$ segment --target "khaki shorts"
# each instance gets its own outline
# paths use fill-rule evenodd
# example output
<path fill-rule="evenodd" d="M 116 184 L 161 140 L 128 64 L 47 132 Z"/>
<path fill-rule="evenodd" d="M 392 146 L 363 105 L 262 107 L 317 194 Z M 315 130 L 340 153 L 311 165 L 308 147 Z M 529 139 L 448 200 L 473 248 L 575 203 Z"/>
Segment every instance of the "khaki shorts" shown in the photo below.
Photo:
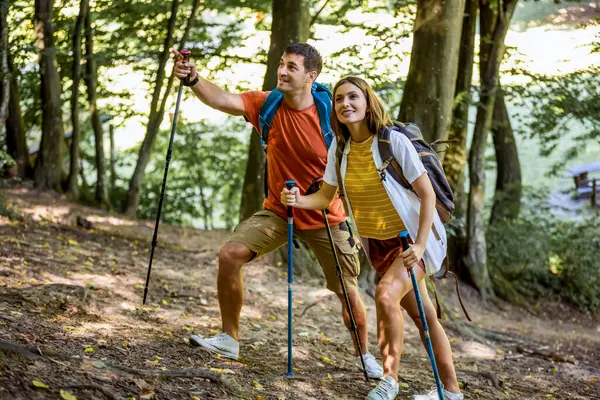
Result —
<path fill-rule="evenodd" d="M 259 256 L 266 254 L 281 247 L 287 243 L 288 235 L 288 221 L 270 210 L 264 210 L 258 212 L 238 225 L 227 242 L 236 242 L 244 245 Z M 336 273 L 335 261 L 326 229 L 320 229 L 302 230 L 294 229 L 294 236 L 306 243 L 313 252 L 322 267 L 326 280 L 328 289 L 337 294 L 343 294 L 340 281 Z M 357 280 L 360 270 L 359 258 L 356 250 L 348 241 L 349 233 L 336 226 L 331 229 L 347 291 L 351 293 L 358 290 Z"/>

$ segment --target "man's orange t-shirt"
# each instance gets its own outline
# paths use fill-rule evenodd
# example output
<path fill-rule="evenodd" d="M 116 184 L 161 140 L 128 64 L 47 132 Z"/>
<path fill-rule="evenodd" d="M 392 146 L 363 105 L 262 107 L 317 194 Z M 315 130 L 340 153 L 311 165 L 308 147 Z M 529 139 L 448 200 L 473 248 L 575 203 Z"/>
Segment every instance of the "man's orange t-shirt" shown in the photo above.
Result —
<path fill-rule="evenodd" d="M 327 148 L 321 131 L 317 109 L 315 104 L 301 110 L 294 110 L 282 101 L 272 121 L 268 136 L 267 164 L 268 186 L 268 194 L 262 206 L 287 219 L 286 207 L 280 202 L 280 194 L 285 185 L 286 180 L 295 180 L 301 194 L 304 194 L 311 184 L 313 179 L 323 177 L 327 161 Z M 270 92 L 250 91 L 241 94 L 247 117 L 250 123 L 258 130 L 258 120 L 260 109 Z M 294 224 L 300 229 L 316 229 L 325 227 L 321 211 L 313 210 L 295 209 L 294 216 Z M 340 198 L 336 198 L 329 207 L 328 221 L 332 226 L 338 224 L 346 218 Z"/>

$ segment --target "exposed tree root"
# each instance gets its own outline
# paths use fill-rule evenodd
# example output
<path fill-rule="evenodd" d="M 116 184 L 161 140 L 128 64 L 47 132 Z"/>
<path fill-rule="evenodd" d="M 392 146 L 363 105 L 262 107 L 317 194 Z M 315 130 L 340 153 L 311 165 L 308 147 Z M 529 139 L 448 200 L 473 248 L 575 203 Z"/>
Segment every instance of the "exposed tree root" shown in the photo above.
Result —
<path fill-rule="evenodd" d="M 566 362 L 574 364 L 575 362 L 557 353 L 547 352 L 540 349 L 537 349 L 535 345 L 531 345 L 526 348 L 519 345 L 517 345 L 516 350 L 520 353 L 527 355 L 533 355 L 540 356 L 546 359 L 557 362 L 561 362 L 565 363 Z"/>
<path fill-rule="evenodd" d="M 335 295 L 332 293 L 329 294 L 324 296 L 323 296 L 318 299 L 314 302 L 306 306 L 299 316 L 297 318 L 299 319 L 303 317 L 309 309 L 320 303 L 320 302 L 324 300 L 329 299 Z"/>
<path fill-rule="evenodd" d="M 482 371 L 462 370 L 463 369 L 456 371 L 462 374 L 466 374 L 483 377 L 491 381 L 492 385 L 496 388 L 501 389 L 503 384 L 503 383 L 496 375 L 489 371 Z"/>
<path fill-rule="evenodd" d="M 177 370 L 153 370 L 137 369 L 114 363 L 106 362 L 106 365 L 113 370 L 124 372 L 131 375 L 150 377 L 198 377 L 207 379 L 225 386 L 235 397 L 239 396 L 242 391 L 240 386 L 233 378 L 218 374 L 209 370 L 201 369 Z M 40 349 L 30 349 L 24 346 L 10 342 L 4 341 L 0 341 L 0 350 L 16 353 L 21 355 L 28 359 L 33 360 L 43 359 L 66 366 L 68 366 L 50 358 L 49 355 L 64 360 L 68 360 L 81 363 L 82 359 L 78 358 L 74 358 L 64 354 L 46 350 L 44 355 Z M 86 388 L 100 390 L 108 397 L 112 399 L 118 399 L 114 395 L 100 386 L 91 384 L 71 386 L 68 387 L 83 389 Z"/>
<path fill-rule="evenodd" d="M 43 355 L 36 354 L 36 352 L 29 349 L 20 345 L 10 342 L 4 341 L 0 341 L 0 350 L 16 353 L 21 355 L 28 359 L 33 360 L 37 360 L 45 357 L 41 356 Z"/>

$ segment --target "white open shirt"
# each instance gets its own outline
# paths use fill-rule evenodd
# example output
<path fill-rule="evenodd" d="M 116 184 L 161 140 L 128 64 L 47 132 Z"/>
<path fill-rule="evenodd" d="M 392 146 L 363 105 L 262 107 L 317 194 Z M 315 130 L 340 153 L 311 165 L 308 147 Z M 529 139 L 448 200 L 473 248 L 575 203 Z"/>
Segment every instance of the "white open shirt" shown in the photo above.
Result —
<path fill-rule="evenodd" d="M 416 241 L 419 225 L 420 200 L 414 192 L 406 189 L 398 182 L 389 175 L 382 183 L 391 201 L 407 229 L 412 240 Z M 416 150 L 407 137 L 398 132 L 392 132 L 390 138 L 392 154 L 400 166 L 405 177 L 411 185 L 418 177 L 427 172 Z M 433 226 L 428 238 L 423 258 L 428 274 L 434 274 L 439 271 L 447 253 L 447 238 L 444 226 L 436 210 L 434 214 Z M 324 181 L 331 186 L 338 186 L 338 182 L 336 170 L 336 154 L 337 142 L 335 138 L 329 149 L 327 164 L 324 176 Z M 375 135 L 371 148 L 376 169 L 380 169 L 383 161 L 379 152 L 377 135 Z M 346 174 L 348 155 L 352 148 L 350 139 L 345 146 L 341 163 L 341 175 L 343 180 Z M 351 213 L 351 209 L 347 211 Z"/>

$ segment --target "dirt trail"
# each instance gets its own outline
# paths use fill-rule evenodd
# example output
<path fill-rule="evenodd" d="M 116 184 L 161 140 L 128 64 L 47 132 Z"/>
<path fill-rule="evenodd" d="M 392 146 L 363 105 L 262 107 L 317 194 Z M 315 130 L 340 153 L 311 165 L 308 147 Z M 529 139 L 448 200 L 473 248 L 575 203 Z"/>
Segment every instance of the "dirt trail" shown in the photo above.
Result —
<path fill-rule="evenodd" d="M 353 364 L 350 337 L 342 324 L 339 301 L 329 295 L 318 278 L 296 278 L 294 286 L 294 365 L 297 379 L 284 379 L 287 354 L 287 283 L 284 269 L 259 258 L 244 269 L 246 296 L 242 314 L 241 357 L 237 363 L 221 359 L 189 346 L 186 338 L 192 331 L 204 337 L 220 330 L 219 310 L 216 295 L 216 254 L 227 234 L 161 226 L 147 307 L 141 306 L 153 222 L 131 220 L 79 206 L 60 197 L 15 187 L 2 193 L 23 218 L 15 221 L 0 216 L 0 399 L 73 399 L 137 399 L 364 399 L 370 390 Z M 549 302 L 532 306 L 535 314 L 507 304 L 502 307 L 480 304 L 471 288 L 461 286 L 479 340 L 454 330 L 446 321 L 456 359 L 459 380 L 467 399 L 600 399 L 600 320 L 566 306 Z M 409 399 L 412 394 L 425 392 L 434 384 L 427 357 L 418 338 L 417 330 L 409 323 L 401 369 L 403 387 L 398 399 Z M 370 349 L 377 357 L 374 302 L 365 295 L 370 320 Z M 451 281 L 438 285 L 442 298 L 458 313 Z M 77 216 L 85 217 L 94 227 L 90 230 L 76 226 Z"/>

